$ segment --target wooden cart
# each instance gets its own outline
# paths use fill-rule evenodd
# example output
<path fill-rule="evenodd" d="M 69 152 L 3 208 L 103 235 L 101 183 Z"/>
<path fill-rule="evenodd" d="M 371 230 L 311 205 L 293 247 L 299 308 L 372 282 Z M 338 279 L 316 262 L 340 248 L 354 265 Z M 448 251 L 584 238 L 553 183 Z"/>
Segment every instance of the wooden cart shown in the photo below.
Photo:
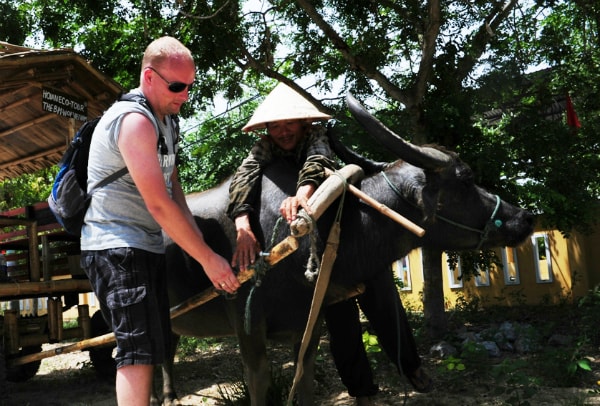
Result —
<path fill-rule="evenodd" d="M 42 344 L 65 343 L 88 339 L 108 332 L 99 310 L 91 318 L 88 304 L 80 303 L 80 294 L 92 292 L 91 285 L 79 265 L 79 238 L 66 233 L 49 210 L 47 202 L 0 213 L 0 252 L 5 256 L 7 263 L 7 275 L 0 275 L 0 305 L 4 313 L 0 317 L 0 386 L 6 381 L 25 381 L 35 376 L 41 364 Z M 110 373 L 114 366 L 111 353 L 105 350 L 90 348 L 91 361 L 99 370 Z M 76 326 L 63 328 L 63 313 L 70 309 L 77 309 Z"/>

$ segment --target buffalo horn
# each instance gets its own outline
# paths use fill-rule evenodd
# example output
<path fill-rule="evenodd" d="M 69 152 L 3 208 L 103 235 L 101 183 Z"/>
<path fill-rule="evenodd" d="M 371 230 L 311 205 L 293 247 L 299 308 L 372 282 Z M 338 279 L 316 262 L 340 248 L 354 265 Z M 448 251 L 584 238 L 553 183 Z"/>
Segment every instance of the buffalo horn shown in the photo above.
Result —
<path fill-rule="evenodd" d="M 367 131 L 372 136 L 399 158 L 415 166 L 425 169 L 433 170 L 445 167 L 452 163 L 452 157 L 445 153 L 436 149 L 429 147 L 418 146 L 406 141 L 389 129 L 376 118 L 366 111 L 367 110 L 348 92 L 346 99 L 350 111 L 355 118 Z"/>

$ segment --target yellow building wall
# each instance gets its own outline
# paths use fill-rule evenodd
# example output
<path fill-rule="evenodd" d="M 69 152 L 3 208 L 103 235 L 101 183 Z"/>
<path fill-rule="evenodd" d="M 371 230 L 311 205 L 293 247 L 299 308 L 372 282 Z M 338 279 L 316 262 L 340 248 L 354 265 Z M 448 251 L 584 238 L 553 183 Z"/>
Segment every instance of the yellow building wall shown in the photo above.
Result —
<path fill-rule="evenodd" d="M 481 281 L 490 284 L 478 286 L 476 279 L 458 281 L 455 274 L 455 282 L 462 283 L 460 287 L 451 286 L 451 278 L 446 255 L 442 257 L 442 266 L 445 300 L 447 309 L 455 308 L 458 298 L 467 302 L 477 302 L 483 307 L 497 305 L 505 306 L 574 303 L 596 285 L 600 284 L 600 228 L 590 235 L 585 235 L 575 232 L 567 238 L 555 230 L 537 227 L 533 235 L 520 246 L 515 248 L 518 268 L 518 284 L 506 280 L 503 267 L 493 266 L 487 277 L 482 277 Z M 408 256 L 410 287 L 400 291 L 403 302 L 407 309 L 422 310 L 423 273 L 421 248 L 410 252 Z M 542 266 L 549 260 L 551 268 L 551 281 L 540 281 L 536 276 L 536 260 Z M 549 251 L 536 248 L 536 239 L 544 240 L 545 235 Z M 407 278 L 399 273 L 400 266 L 395 262 L 393 269 L 399 279 Z M 496 254 L 502 261 L 502 249 L 496 249 Z"/>

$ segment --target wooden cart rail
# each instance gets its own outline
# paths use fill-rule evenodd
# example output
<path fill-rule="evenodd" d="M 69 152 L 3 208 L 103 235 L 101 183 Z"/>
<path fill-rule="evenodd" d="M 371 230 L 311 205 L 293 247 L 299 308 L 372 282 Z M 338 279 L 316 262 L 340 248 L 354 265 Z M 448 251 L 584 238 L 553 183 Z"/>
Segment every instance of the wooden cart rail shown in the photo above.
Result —
<path fill-rule="evenodd" d="M 92 290 L 79 265 L 79 255 L 80 251 L 79 238 L 68 234 L 56 220 L 49 208 L 47 202 L 41 202 L 33 205 L 6 211 L 0 213 L 0 249 L 4 254 L 9 265 L 8 280 L 0 281 L 0 301 L 7 300 L 26 295 L 37 295 L 73 292 L 88 293 Z M 73 276 L 86 280 L 80 281 L 69 280 Z"/>

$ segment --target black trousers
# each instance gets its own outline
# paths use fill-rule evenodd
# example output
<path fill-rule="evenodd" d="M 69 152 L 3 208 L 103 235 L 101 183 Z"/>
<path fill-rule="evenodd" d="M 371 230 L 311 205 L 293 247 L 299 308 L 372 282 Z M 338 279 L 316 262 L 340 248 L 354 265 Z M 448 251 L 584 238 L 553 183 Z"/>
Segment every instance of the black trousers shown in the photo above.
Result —
<path fill-rule="evenodd" d="M 368 320 L 373 331 L 377 336 L 379 344 L 400 373 L 410 374 L 420 367 L 421 361 L 414 337 L 396 287 L 391 272 L 385 272 L 373 279 L 365 283 L 365 292 L 358 297 L 334 304 L 325 308 L 325 317 L 330 339 L 330 349 L 341 380 L 348 390 L 349 395 L 354 397 L 365 396 L 371 396 L 377 393 L 378 387 L 373 381 L 373 376 L 362 339 L 362 329 L 359 317 L 359 305 Z"/>

